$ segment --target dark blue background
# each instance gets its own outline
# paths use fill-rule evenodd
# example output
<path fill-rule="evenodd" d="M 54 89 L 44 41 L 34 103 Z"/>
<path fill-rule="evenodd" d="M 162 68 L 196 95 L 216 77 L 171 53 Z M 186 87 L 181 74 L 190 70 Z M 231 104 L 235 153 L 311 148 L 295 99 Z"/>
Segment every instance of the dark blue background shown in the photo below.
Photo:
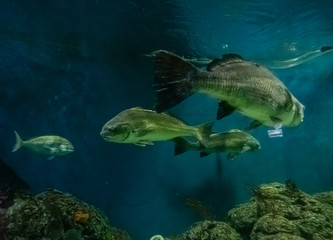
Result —
<path fill-rule="evenodd" d="M 100 138 L 99 133 L 104 123 L 124 109 L 137 106 L 153 109 L 155 98 L 153 83 L 153 61 L 144 55 L 158 49 L 164 49 L 189 57 L 218 57 L 228 52 L 238 53 L 245 58 L 268 64 L 274 60 L 289 59 L 333 43 L 333 19 L 330 1 L 239 1 L 143 1 L 78 1 L 27 1 L 0 1 L 0 156 L 32 187 L 34 194 L 53 187 L 71 193 L 105 211 L 113 225 L 128 231 L 136 239 L 146 239 L 155 234 L 173 235 L 186 230 L 190 223 L 201 219 L 185 205 L 185 198 L 191 197 L 202 201 L 212 207 L 218 219 L 223 219 L 226 212 L 236 204 L 246 201 L 251 196 L 248 186 L 274 181 L 283 181 L 290 177 L 304 190 L 310 193 L 332 189 L 333 183 L 332 141 L 333 133 L 332 93 L 333 63 L 333 54 L 329 53 L 299 66 L 274 72 L 306 107 L 304 123 L 298 128 L 284 128 L 284 138 L 268 139 L 266 126 L 256 129 L 252 134 L 261 141 L 262 148 L 259 152 L 244 154 L 234 161 L 226 161 L 222 153 L 222 173 L 214 155 L 202 159 L 197 152 L 190 152 L 180 156 L 173 157 L 173 143 L 165 142 L 142 148 L 137 146 L 108 143 Z M 11 149 L 14 144 L 14 129 L 18 132 L 24 140 L 35 136 L 55 134 L 65 137 L 74 144 L 76 150 L 72 155 L 47 161 L 23 149 L 11 154 Z M 170 111 L 193 125 L 214 120 L 218 101 L 197 93 Z M 249 122 L 247 118 L 236 113 L 214 124 L 214 130 L 219 131 L 245 127 Z"/>

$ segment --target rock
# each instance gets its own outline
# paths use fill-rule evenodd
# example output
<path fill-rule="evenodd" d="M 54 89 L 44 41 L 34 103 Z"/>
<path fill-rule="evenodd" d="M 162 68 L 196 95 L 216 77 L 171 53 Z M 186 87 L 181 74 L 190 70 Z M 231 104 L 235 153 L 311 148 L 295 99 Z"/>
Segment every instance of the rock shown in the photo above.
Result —
<path fill-rule="evenodd" d="M 270 236 L 276 235 L 282 233 L 286 233 L 293 236 L 299 236 L 300 234 L 299 230 L 295 224 L 284 217 L 280 215 L 274 215 L 271 213 L 263 216 L 256 222 L 250 236 L 251 240 L 255 240 L 266 239 L 267 236 L 272 237 Z"/>
<path fill-rule="evenodd" d="M 176 239 L 183 240 L 242 240 L 241 236 L 234 230 L 231 226 L 224 222 L 214 221 L 202 221 L 204 222 L 199 222 L 192 225 L 189 230 L 184 233 L 181 237 Z"/>
<path fill-rule="evenodd" d="M 258 218 L 257 213 L 257 206 L 253 202 L 249 202 L 249 203 L 242 204 L 230 210 L 228 214 L 227 220 L 230 225 L 243 236 L 250 235 L 254 225 L 256 222 Z"/>
<path fill-rule="evenodd" d="M 333 207 L 333 191 L 328 191 L 330 192 L 317 193 L 312 196 L 315 199 L 321 202 L 322 203 L 326 204 L 332 207 Z"/>
<path fill-rule="evenodd" d="M 298 236 L 293 235 L 286 233 L 279 233 L 275 235 L 264 235 L 257 238 L 259 240 L 307 240 L 303 238 Z"/>
<path fill-rule="evenodd" d="M 253 188 L 254 195 L 248 203 L 240 205 L 229 211 L 227 221 L 232 227 L 238 231 L 244 239 L 258 240 L 261 239 L 312 239 L 333 239 L 333 192 L 317 194 L 312 196 L 303 192 L 297 188 L 295 184 L 288 180 L 286 184 L 274 183 L 268 184 L 264 184 L 258 187 Z"/>

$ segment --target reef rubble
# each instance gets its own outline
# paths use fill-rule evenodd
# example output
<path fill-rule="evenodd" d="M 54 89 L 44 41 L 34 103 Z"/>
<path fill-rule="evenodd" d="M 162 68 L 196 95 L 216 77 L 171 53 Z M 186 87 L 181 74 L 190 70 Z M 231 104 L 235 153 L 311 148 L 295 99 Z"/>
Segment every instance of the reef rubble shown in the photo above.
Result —
<path fill-rule="evenodd" d="M 225 221 L 204 221 L 193 224 L 186 232 L 178 236 L 167 238 L 164 240 L 326 240 L 333 239 L 333 191 L 314 194 L 310 195 L 303 192 L 291 181 L 287 180 L 285 184 L 277 183 L 264 184 L 252 188 L 253 196 L 248 202 L 237 206 L 229 211 Z"/>

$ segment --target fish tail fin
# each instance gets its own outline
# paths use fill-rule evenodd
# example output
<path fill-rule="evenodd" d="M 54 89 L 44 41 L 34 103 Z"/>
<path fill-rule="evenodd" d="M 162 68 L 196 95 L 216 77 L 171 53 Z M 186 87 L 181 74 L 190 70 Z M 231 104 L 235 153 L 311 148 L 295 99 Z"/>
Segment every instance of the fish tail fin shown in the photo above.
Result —
<path fill-rule="evenodd" d="M 194 93 L 191 85 L 189 79 L 190 78 L 189 73 L 197 70 L 197 68 L 193 65 L 180 57 L 170 52 L 163 50 L 158 50 L 152 53 L 155 60 L 155 80 L 153 85 L 156 90 L 157 95 L 157 99 L 155 109 L 158 113 L 166 110 L 171 107 L 175 106 Z"/>
<path fill-rule="evenodd" d="M 210 123 L 205 123 L 197 126 L 198 132 L 196 135 L 196 138 L 201 142 L 199 143 L 203 143 L 205 140 L 210 138 L 210 135 L 212 131 L 212 129 L 214 122 L 208 122 Z"/>
<path fill-rule="evenodd" d="M 12 149 L 12 152 L 15 152 L 16 151 L 23 146 L 23 141 L 20 136 L 16 131 L 14 131 L 16 139 L 16 142 Z"/>

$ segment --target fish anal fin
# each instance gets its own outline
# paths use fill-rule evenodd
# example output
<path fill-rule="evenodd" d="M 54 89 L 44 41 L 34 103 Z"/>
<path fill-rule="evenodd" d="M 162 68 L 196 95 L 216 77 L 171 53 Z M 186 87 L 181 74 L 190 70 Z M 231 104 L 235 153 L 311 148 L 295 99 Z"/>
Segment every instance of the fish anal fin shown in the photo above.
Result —
<path fill-rule="evenodd" d="M 228 103 L 229 102 L 224 101 L 220 101 L 218 106 L 217 115 L 217 120 L 219 120 L 226 116 L 227 116 L 233 113 L 235 109 L 235 108 Z"/>
<path fill-rule="evenodd" d="M 172 139 L 172 142 L 173 140 L 175 144 L 174 147 L 174 154 L 175 156 L 185 153 L 187 150 L 188 141 L 183 138 L 180 137 Z"/>

